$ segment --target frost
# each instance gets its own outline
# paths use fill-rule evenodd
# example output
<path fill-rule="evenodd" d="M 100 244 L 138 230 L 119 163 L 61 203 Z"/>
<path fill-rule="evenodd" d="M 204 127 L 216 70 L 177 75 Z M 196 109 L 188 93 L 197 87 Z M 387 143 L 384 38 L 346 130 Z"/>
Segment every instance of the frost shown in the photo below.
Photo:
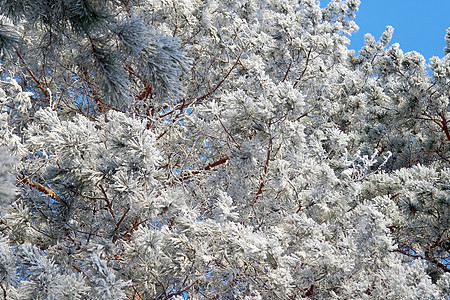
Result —
<path fill-rule="evenodd" d="M 388 26 L 380 38 L 367 34 L 361 51 L 348 50 L 349 35 L 358 29 L 354 21 L 360 0 L 332 0 L 323 9 L 317 0 L 253 0 L 249 1 L 149 0 L 111 1 L 104 0 L 32 1 L 2 0 L 0 7 L 0 286 L 0 293 L 8 299 L 323 299 L 445 299 L 449 293 L 449 247 L 450 151 L 449 104 L 450 56 L 430 58 L 429 66 L 419 52 L 403 52 L 393 38 L 393 28 Z"/>

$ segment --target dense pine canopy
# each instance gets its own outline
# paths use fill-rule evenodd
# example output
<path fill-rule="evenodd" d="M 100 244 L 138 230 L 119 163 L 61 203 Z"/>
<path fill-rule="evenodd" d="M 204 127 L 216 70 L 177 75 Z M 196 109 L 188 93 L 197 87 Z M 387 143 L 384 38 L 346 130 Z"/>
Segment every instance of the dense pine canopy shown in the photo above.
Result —
<path fill-rule="evenodd" d="M 368 34 L 361 51 L 348 50 L 349 36 L 358 29 L 354 20 L 360 0 L 333 0 L 323 9 L 318 0 L 0 0 L 0 294 L 5 299 L 432 299 L 448 299 L 450 292 L 450 92 L 450 55 L 430 58 L 429 63 L 417 52 L 403 53 L 398 44 L 389 45 L 394 28 L 388 27 L 379 40 Z M 450 44 L 450 30 L 445 38 Z"/>

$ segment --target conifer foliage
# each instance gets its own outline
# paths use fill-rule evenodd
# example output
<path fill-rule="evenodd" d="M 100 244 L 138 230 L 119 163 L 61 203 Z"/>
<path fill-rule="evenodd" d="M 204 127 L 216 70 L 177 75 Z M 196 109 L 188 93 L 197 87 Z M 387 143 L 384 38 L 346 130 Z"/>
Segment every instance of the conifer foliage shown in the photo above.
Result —
<path fill-rule="evenodd" d="M 450 108 L 449 103 L 450 55 L 430 58 L 429 65 L 418 52 L 404 53 L 396 43 L 389 46 L 394 28 L 388 27 L 378 40 L 368 33 L 361 51 L 348 50 L 349 36 L 358 29 L 354 21 L 360 0 L 333 0 L 322 9 L 318 0 L 177 0 L 0 0 L 0 295 L 5 299 L 448 299 L 450 292 Z"/>

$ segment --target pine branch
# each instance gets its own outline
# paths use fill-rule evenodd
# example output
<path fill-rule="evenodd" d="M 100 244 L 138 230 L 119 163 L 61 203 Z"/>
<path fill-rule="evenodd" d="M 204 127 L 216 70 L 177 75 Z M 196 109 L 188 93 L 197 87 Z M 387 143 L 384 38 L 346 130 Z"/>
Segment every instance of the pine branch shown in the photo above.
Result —
<path fill-rule="evenodd" d="M 243 53 L 245 49 L 243 49 L 238 56 L 236 60 L 232 66 L 227 73 L 215 87 L 211 90 L 205 94 L 199 97 L 193 99 L 192 101 L 186 102 L 186 99 L 183 99 L 181 104 L 168 112 L 157 117 L 159 118 L 163 118 L 169 115 L 173 114 L 173 112 L 178 110 L 182 111 L 188 106 L 205 99 L 215 93 L 226 80 L 237 65 L 238 64 Z"/>
<path fill-rule="evenodd" d="M 411 253 L 402 249 L 397 249 L 393 251 L 395 251 L 404 255 L 417 259 L 422 259 L 428 261 L 444 271 L 444 272 L 449 273 L 450 273 L 450 268 L 433 258 L 427 257 L 426 255 L 424 256 L 419 255 Z"/>
<path fill-rule="evenodd" d="M 191 174 L 187 174 L 180 177 L 171 181 L 169 185 L 173 185 L 179 183 L 180 181 L 182 182 L 189 179 L 193 176 L 201 173 L 205 171 L 208 171 L 212 169 L 217 166 L 221 165 L 227 162 L 230 158 L 231 157 L 226 156 L 219 160 L 209 164 L 202 168 L 198 170 L 195 170 L 193 171 L 189 173 Z"/>

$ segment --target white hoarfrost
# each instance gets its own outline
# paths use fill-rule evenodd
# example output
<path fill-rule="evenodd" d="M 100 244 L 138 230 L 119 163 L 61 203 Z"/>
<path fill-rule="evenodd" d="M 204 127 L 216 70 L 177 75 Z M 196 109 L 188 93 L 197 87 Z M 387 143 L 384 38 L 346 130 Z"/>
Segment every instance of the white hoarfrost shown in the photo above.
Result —
<path fill-rule="evenodd" d="M 379 40 L 369 34 L 361 51 L 348 50 L 349 36 L 358 29 L 354 19 L 360 0 L 333 0 L 323 9 L 317 0 L 231 0 L 51 1 L 0 0 L 0 19 L 16 27 L 0 25 L 0 294 L 6 299 L 430 299 L 449 299 L 450 201 L 450 111 L 449 106 L 450 56 L 431 58 L 429 66 L 418 52 L 403 53 L 398 43 L 388 47 L 394 28 L 388 27 Z"/>

